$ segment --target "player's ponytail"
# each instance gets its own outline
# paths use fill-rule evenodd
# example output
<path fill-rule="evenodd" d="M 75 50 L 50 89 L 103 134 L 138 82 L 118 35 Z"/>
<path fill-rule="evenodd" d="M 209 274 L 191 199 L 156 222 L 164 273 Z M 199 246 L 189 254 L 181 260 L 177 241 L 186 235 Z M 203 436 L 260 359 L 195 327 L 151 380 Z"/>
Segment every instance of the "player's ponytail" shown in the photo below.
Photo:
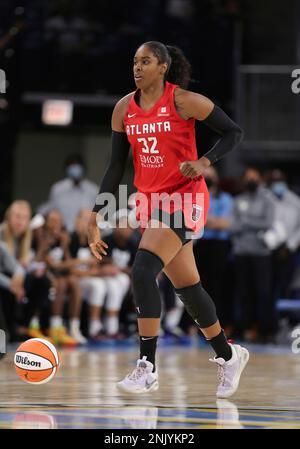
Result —
<path fill-rule="evenodd" d="M 189 84 L 190 80 L 191 70 L 191 66 L 189 62 L 182 51 L 178 47 L 166 45 L 160 42 L 154 41 L 150 41 L 143 44 L 145 45 L 150 48 L 150 49 L 157 58 L 160 64 L 163 63 L 167 63 L 168 67 L 167 71 L 165 75 L 165 80 L 178 85 L 183 88 L 187 88 Z"/>
<path fill-rule="evenodd" d="M 171 63 L 166 74 L 165 79 L 173 84 L 177 84 L 181 87 L 185 89 L 188 87 L 191 77 L 191 66 L 189 62 L 182 51 L 182 50 L 177 47 L 167 45 L 166 47 L 171 58 Z"/>

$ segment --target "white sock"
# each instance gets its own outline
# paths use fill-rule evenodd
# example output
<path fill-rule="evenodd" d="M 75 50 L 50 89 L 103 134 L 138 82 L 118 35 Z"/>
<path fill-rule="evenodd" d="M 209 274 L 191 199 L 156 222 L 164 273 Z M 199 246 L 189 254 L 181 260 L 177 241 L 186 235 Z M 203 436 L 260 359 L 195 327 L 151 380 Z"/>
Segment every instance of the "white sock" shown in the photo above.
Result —
<path fill-rule="evenodd" d="M 80 320 L 77 318 L 71 318 L 70 321 L 70 331 L 73 332 L 79 332 L 80 330 Z"/>
<path fill-rule="evenodd" d="M 41 328 L 40 327 L 39 321 L 38 317 L 34 316 L 30 321 L 29 327 L 37 329 Z"/>
<path fill-rule="evenodd" d="M 92 337 L 96 336 L 101 330 L 102 328 L 102 324 L 100 320 L 98 319 L 91 319 L 89 326 L 89 335 Z"/>
<path fill-rule="evenodd" d="M 63 321 L 61 316 L 51 316 L 50 321 L 50 326 L 51 328 L 55 328 L 62 327 L 63 325 Z"/>
<path fill-rule="evenodd" d="M 113 335 L 117 333 L 119 328 L 119 318 L 116 316 L 111 316 L 106 318 L 106 330 L 108 335 Z"/>

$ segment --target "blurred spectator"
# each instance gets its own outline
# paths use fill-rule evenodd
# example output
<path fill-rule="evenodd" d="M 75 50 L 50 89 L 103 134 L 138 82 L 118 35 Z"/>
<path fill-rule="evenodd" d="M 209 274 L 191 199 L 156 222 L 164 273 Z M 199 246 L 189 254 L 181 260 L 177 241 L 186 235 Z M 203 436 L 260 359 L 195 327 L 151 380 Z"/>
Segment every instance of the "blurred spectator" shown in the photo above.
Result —
<path fill-rule="evenodd" d="M 66 178 L 54 184 L 51 188 L 48 202 L 39 207 L 39 212 L 45 215 L 48 212 L 53 209 L 57 209 L 61 213 L 68 232 L 73 232 L 76 218 L 81 209 L 87 208 L 91 209 L 94 204 L 98 191 L 98 186 L 90 181 L 84 178 L 85 172 L 85 168 L 83 160 L 81 156 L 77 154 L 71 154 L 65 161 L 65 170 Z"/>
<path fill-rule="evenodd" d="M 34 253 L 32 246 L 32 231 L 30 226 L 31 210 L 29 203 L 23 200 L 15 200 L 6 211 L 4 220 L 0 227 L 0 239 L 5 243 L 7 248 L 11 255 L 15 257 L 25 270 L 26 275 L 24 285 L 26 295 L 26 299 L 23 312 L 22 323 L 26 328 L 26 334 L 32 338 L 46 338 L 40 330 L 40 319 L 43 309 L 45 309 L 49 300 L 49 292 L 51 284 L 46 272 L 46 264 L 40 258 L 39 249 Z"/>
<path fill-rule="evenodd" d="M 4 220 L 0 227 L 0 239 L 4 241 L 11 254 L 17 258 L 22 265 L 27 265 L 32 256 L 31 250 L 32 240 L 32 235 L 30 227 L 31 211 L 31 207 L 27 201 L 19 200 L 15 200 L 6 211 Z"/>
<path fill-rule="evenodd" d="M 214 167 L 209 167 L 205 172 L 205 178 L 210 194 L 210 204 L 208 216 L 203 237 L 194 241 L 194 250 L 195 258 L 202 282 L 205 287 L 214 300 L 218 311 L 218 314 L 221 324 L 224 325 L 227 305 L 225 304 L 224 291 L 225 277 L 228 258 L 231 246 L 230 243 L 230 221 L 233 205 L 233 197 L 228 193 L 221 191 L 219 177 L 217 172 Z"/>
<path fill-rule="evenodd" d="M 0 316 L 1 328 L 8 332 L 9 336 L 9 340 L 13 341 L 17 339 L 16 320 L 16 308 L 17 304 L 16 301 L 20 301 L 25 297 L 24 282 L 25 274 L 23 268 L 13 256 L 9 252 L 6 246 L 3 242 L 0 242 Z"/>
<path fill-rule="evenodd" d="M 105 238 L 105 242 L 110 246 L 108 255 L 121 270 L 122 271 L 130 275 L 132 271 L 132 267 L 138 246 L 134 230 L 130 225 L 129 219 L 130 215 L 130 211 L 127 209 L 120 209 L 112 216 L 111 225 L 115 226 L 112 233 Z"/>
<path fill-rule="evenodd" d="M 132 268 L 138 245 L 134 235 L 134 231 L 130 226 L 128 220 L 129 211 L 126 209 L 121 209 L 116 212 L 112 218 L 112 223 L 115 227 L 112 233 L 103 239 L 108 244 L 106 261 L 114 264 L 118 268 L 119 273 L 111 277 L 106 277 L 106 282 L 108 290 L 108 296 L 106 304 L 107 317 L 106 324 L 106 330 L 109 335 L 117 334 L 119 329 L 119 315 L 122 303 L 129 290 Z"/>
<path fill-rule="evenodd" d="M 273 287 L 275 299 L 289 297 L 289 287 L 294 271 L 296 260 L 296 252 L 299 246 L 300 240 L 300 198 L 289 189 L 284 173 L 280 170 L 276 169 L 271 171 L 268 181 L 272 199 L 274 200 L 275 208 L 275 218 L 272 228 L 264 236 L 266 243 L 273 252 Z"/>
<path fill-rule="evenodd" d="M 85 59 L 85 52 L 89 49 L 91 31 L 89 24 L 84 16 L 84 12 L 79 9 L 77 5 L 70 1 L 60 2 L 53 15 L 45 20 L 44 27 L 44 40 L 48 50 L 49 58 L 52 63 L 50 67 L 53 80 L 53 85 L 58 89 L 73 91 L 84 89 L 84 65 L 81 65 Z"/>
<path fill-rule="evenodd" d="M 44 23 L 45 30 L 45 37 L 46 41 L 52 41 L 55 46 L 57 52 L 65 54 L 72 53 L 76 53 L 84 49 L 82 36 L 87 31 L 88 25 L 87 21 L 79 11 L 78 12 L 72 3 L 63 2 L 51 18 L 50 16 Z"/>
<path fill-rule="evenodd" d="M 297 253 L 293 274 L 290 285 L 289 286 L 289 295 L 291 299 L 299 299 L 300 297 L 300 252 L 298 251 Z M 298 311 L 298 314 L 297 323 L 300 323 L 300 314 Z"/>
<path fill-rule="evenodd" d="M 111 336 L 118 334 L 118 321 L 116 324 L 115 315 L 118 319 L 118 315 L 124 295 L 129 286 L 129 279 L 127 275 L 121 273 L 121 269 L 112 263 L 105 260 L 101 263 L 92 256 L 89 247 L 87 237 L 87 229 L 91 211 L 84 208 L 79 214 L 76 221 L 75 231 L 71 237 L 70 248 L 71 256 L 76 259 L 80 260 L 81 264 L 72 269 L 72 273 L 79 277 L 83 298 L 88 300 L 90 306 L 89 313 L 89 337 L 95 338 L 102 333 L 103 327 L 101 319 L 102 317 L 102 310 L 106 296 L 107 298 L 106 307 L 108 316 L 106 326 L 108 335 Z"/>
<path fill-rule="evenodd" d="M 183 50 L 185 54 L 189 54 L 192 41 L 192 20 L 195 13 L 195 8 L 192 0 L 167 0 L 165 3 L 165 13 L 164 22 L 165 30 L 167 30 L 167 35 L 164 39 L 169 39 L 171 42 L 176 40 L 176 44 Z M 177 31 L 180 30 L 180 33 Z"/>
<path fill-rule="evenodd" d="M 271 228 L 274 220 L 274 205 L 267 190 L 262 187 L 262 179 L 260 174 L 256 169 L 247 168 L 243 177 L 244 192 L 236 197 L 234 204 L 231 229 L 232 233 L 233 251 L 235 256 L 236 274 L 236 319 L 244 334 L 244 338 L 251 341 L 256 341 L 259 337 L 268 338 L 274 333 L 275 321 L 274 303 L 271 292 L 272 271 L 271 262 L 271 251 L 266 245 L 261 234 Z"/>
<path fill-rule="evenodd" d="M 75 259 L 71 259 L 69 248 L 69 234 L 64 230 L 62 214 L 57 210 L 51 210 L 46 217 L 45 224 L 39 236 L 40 243 L 45 260 L 49 269 L 55 291 L 52 307 L 52 315 L 50 319 L 50 335 L 55 343 L 65 345 L 74 345 L 77 343 L 83 344 L 87 341 L 80 332 L 81 294 L 78 278 L 71 273 L 72 268 L 82 262 Z M 69 301 L 70 305 L 69 310 L 70 336 L 67 333 L 63 323 L 63 312 L 65 299 L 67 294 L 69 295 Z"/>

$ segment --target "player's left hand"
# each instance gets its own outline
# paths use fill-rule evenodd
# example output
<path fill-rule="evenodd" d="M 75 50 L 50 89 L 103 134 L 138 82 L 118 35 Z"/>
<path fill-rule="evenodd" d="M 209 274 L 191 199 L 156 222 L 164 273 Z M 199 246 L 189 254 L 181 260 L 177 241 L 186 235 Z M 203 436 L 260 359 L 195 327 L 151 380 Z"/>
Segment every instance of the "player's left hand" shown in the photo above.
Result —
<path fill-rule="evenodd" d="M 206 157 L 202 157 L 198 160 L 194 161 L 186 161 L 179 164 L 180 170 L 183 175 L 192 179 L 200 175 L 203 175 L 206 169 L 206 168 L 210 166 L 210 161 Z"/>

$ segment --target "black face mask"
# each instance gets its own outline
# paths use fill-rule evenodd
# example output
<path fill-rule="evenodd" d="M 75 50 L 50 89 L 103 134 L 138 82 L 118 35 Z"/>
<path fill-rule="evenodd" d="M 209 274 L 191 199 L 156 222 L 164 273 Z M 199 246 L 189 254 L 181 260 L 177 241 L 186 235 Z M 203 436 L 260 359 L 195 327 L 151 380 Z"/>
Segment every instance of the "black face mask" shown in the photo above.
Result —
<path fill-rule="evenodd" d="M 257 189 L 259 185 L 258 182 L 254 181 L 248 181 L 247 183 L 246 181 L 245 187 L 248 192 L 252 193 L 256 192 Z"/>
<path fill-rule="evenodd" d="M 212 179 L 208 177 L 209 178 L 205 178 L 205 181 L 208 189 L 209 189 L 215 185 L 215 183 Z"/>

